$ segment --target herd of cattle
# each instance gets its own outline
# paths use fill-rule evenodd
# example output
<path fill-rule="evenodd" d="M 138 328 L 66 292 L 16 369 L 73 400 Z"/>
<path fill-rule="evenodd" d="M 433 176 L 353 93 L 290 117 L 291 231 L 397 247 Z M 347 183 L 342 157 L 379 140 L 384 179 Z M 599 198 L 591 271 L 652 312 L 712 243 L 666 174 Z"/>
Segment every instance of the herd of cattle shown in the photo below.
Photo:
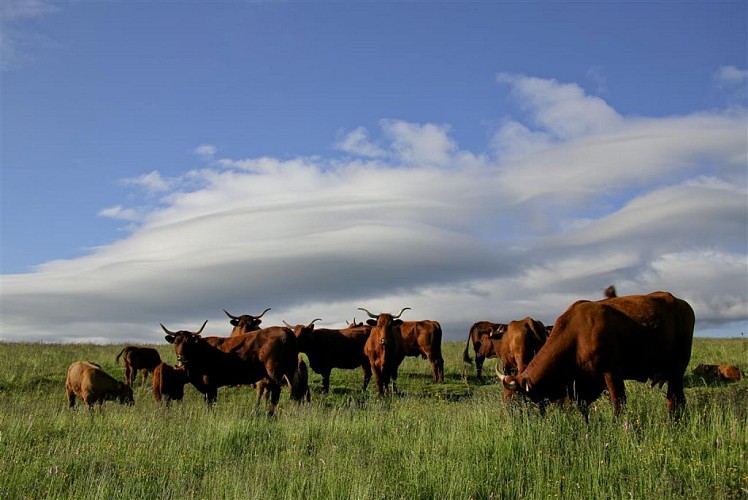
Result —
<path fill-rule="evenodd" d="M 305 354 L 313 371 L 322 376 L 322 391 L 328 392 L 331 369 L 362 369 L 364 391 L 374 373 L 379 396 L 397 391 L 398 369 L 405 356 L 421 356 L 431 362 L 433 383 L 444 381 L 444 362 L 441 351 L 442 329 L 437 321 L 404 321 L 400 318 L 408 307 L 396 314 L 384 313 L 374 314 L 360 307 L 370 318 L 364 323 L 353 322 L 343 329 L 315 328 L 316 319 L 305 325 L 260 327 L 263 314 L 235 316 L 224 310 L 233 328 L 229 337 L 201 337 L 206 321 L 198 331 L 171 331 L 161 324 L 167 342 L 173 345 L 178 363 L 176 367 L 163 363 L 156 348 L 127 346 L 115 357 L 124 359 L 125 383 L 116 380 L 95 363 L 79 361 L 70 365 L 65 386 L 70 407 L 78 396 L 90 406 L 108 399 L 133 404 L 132 386 L 138 369 L 145 380 L 150 372 L 155 400 L 181 400 L 187 382 L 201 392 L 209 404 L 216 400 L 218 387 L 255 384 L 258 399 L 269 396 L 269 413 L 274 414 L 283 387 L 288 385 L 292 401 L 310 400 L 308 370 L 301 353 Z M 530 317 L 506 324 L 481 321 L 472 325 L 463 357 L 470 364 L 469 347 L 473 346 L 478 379 L 482 377 L 483 360 L 498 357 L 505 373 L 496 368 L 507 399 L 520 394 L 541 405 L 570 398 L 587 418 L 587 406 L 607 390 L 615 413 L 619 413 L 626 400 L 624 380 L 651 381 L 652 386 L 667 384 L 667 408 L 677 418 L 685 403 L 684 375 L 690 359 L 695 317 L 690 304 L 666 292 L 618 297 L 611 286 L 601 301 L 577 300 L 550 327 Z M 740 379 L 740 370 L 733 366 L 701 365 L 694 370 L 695 375 L 732 380 Z"/>

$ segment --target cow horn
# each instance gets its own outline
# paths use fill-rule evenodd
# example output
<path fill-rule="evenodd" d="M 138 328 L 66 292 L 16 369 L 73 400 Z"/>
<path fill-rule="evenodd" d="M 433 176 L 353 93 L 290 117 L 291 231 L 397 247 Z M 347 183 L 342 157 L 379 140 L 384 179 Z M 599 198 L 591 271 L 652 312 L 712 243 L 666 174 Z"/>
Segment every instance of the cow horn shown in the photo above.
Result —
<path fill-rule="evenodd" d="M 320 321 L 323 319 L 319 318 L 317 318 L 313 320 L 307 325 L 307 328 L 313 327 L 312 326 L 316 321 Z"/>
<path fill-rule="evenodd" d="M 176 335 L 176 332 L 173 332 L 167 329 L 163 324 L 159 323 L 161 327 L 164 331 L 166 333 L 169 335 Z"/>
<path fill-rule="evenodd" d="M 291 325 L 284 320 L 283 321 L 283 322 L 288 328 L 292 329 L 296 328 L 292 325 Z"/>
<path fill-rule="evenodd" d="M 361 307 L 357 309 L 366 312 L 369 316 L 369 317 L 374 319 L 378 319 L 378 316 L 373 314 L 366 309 Z"/>
<path fill-rule="evenodd" d="M 506 377 L 506 375 L 502 374 L 499 369 L 498 366 L 498 364 L 496 364 L 495 367 L 495 372 L 500 381 L 502 381 L 503 382 Z"/>
<path fill-rule="evenodd" d="M 195 331 L 195 335 L 200 335 L 204 329 L 208 321 L 209 320 L 206 320 L 201 327 L 196 333 Z"/>
<path fill-rule="evenodd" d="M 241 318 L 237 316 L 235 316 L 231 314 L 227 311 L 224 308 L 223 311 L 230 319 L 234 320 L 238 320 Z"/>
<path fill-rule="evenodd" d="M 267 311 L 271 310 L 271 308 L 268 308 L 264 310 L 259 316 L 256 316 L 253 318 L 257 319 L 261 318 Z"/>
<path fill-rule="evenodd" d="M 405 310 L 411 310 L 411 308 L 409 307 L 405 307 L 397 314 L 399 315 L 393 316 L 393 319 L 398 319 L 402 314 Z"/>

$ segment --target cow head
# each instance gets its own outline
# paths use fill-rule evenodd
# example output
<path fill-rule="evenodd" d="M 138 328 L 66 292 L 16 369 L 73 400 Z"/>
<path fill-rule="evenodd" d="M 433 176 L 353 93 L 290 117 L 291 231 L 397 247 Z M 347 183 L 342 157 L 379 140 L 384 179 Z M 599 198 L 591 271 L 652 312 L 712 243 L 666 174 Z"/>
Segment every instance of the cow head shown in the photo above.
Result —
<path fill-rule="evenodd" d="M 305 351 L 311 341 L 315 326 L 314 323 L 317 321 L 321 321 L 321 318 L 316 318 L 306 325 L 301 324 L 294 326 L 284 321 L 282 322 L 291 330 L 292 330 L 297 340 L 299 346 L 299 350 Z"/>
<path fill-rule="evenodd" d="M 364 323 L 362 322 L 356 322 L 355 316 L 352 322 L 348 323 L 347 328 L 350 329 L 356 328 L 360 328 L 364 326 Z"/>
<path fill-rule="evenodd" d="M 178 363 L 182 365 L 187 365 L 194 357 L 199 347 L 200 339 L 200 335 L 208 321 L 206 320 L 197 332 L 183 331 L 173 332 L 169 330 L 162 324 L 160 325 L 166 334 L 165 338 L 167 342 L 174 345 Z"/>
<path fill-rule="evenodd" d="M 231 334 L 232 336 L 258 330 L 261 323 L 261 317 L 272 308 L 268 308 L 259 315 L 255 316 L 249 315 L 247 314 L 239 316 L 234 316 L 224 309 L 223 310 L 226 315 L 230 318 L 230 324 L 234 327 Z"/>
<path fill-rule="evenodd" d="M 134 405 L 134 396 L 132 388 L 126 384 L 118 381 L 117 386 L 117 398 L 118 402 L 123 404 Z"/>
<path fill-rule="evenodd" d="M 383 332 L 389 332 L 394 327 L 402 325 L 403 321 L 399 319 L 402 314 L 405 310 L 410 310 L 411 308 L 405 306 L 396 316 L 389 313 L 381 313 L 376 315 L 363 308 L 357 308 L 365 312 L 371 319 L 367 320 L 367 324 L 373 327 L 377 327 L 380 332 L 382 332 L 380 344 L 383 348 L 387 346 L 390 340 Z"/>
<path fill-rule="evenodd" d="M 488 332 L 488 338 L 493 339 L 500 339 L 507 331 L 509 325 L 503 324 L 498 324 L 491 328 Z"/>

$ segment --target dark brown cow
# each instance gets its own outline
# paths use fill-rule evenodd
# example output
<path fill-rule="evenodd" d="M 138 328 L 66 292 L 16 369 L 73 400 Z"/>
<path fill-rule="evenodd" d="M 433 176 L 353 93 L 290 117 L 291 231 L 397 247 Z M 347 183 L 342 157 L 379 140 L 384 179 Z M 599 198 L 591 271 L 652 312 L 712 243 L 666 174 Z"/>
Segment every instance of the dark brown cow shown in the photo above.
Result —
<path fill-rule="evenodd" d="M 472 342 L 473 349 L 475 354 L 475 361 L 477 376 L 478 380 L 482 380 L 482 369 L 485 359 L 497 357 L 497 355 L 493 348 L 493 344 L 489 339 L 489 334 L 495 332 L 500 333 L 506 329 L 507 325 L 500 323 L 495 323 L 487 321 L 479 321 L 472 325 L 469 332 L 466 346 L 463 353 L 463 361 L 466 363 L 473 363 L 469 355 L 469 348 Z"/>
<path fill-rule="evenodd" d="M 156 368 L 153 372 L 152 383 L 154 397 L 156 401 L 164 401 L 168 404 L 171 400 L 180 401 L 184 398 L 184 385 L 189 382 L 187 372 L 183 366 L 174 367 L 162 362 Z"/>
<path fill-rule="evenodd" d="M 739 381 L 741 378 L 741 371 L 737 366 L 731 365 L 700 364 L 692 370 L 693 374 L 709 380 L 717 380 L 725 382 L 730 381 Z"/>
<path fill-rule="evenodd" d="M 527 317 L 522 320 L 511 321 L 504 332 L 493 332 L 489 337 L 502 364 L 505 375 L 515 375 L 522 372 L 545 343 L 548 337 L 546 328 L 542 322 Z M 512 396 L 511 392 L 505 390 L 505 397 Z M 496 365 L 497 375 L 501 376 Z"/>
<path fill-rule="evenodd" d="M 161 362 L 160 356 L 157 350 L 149 347 L 135 346 L 127 346 L 116 356 L 115 360 L 118 365 L 120 357 L 124 355 L 125 380 L 128 385 L 132 386 L 136 377 L 138 369 L 140 370 L 143 380 L 143 384 L 145 385 L 149 371 L 151 374 Z"/>
<path fill-rule="evenodd" d="M 234 327 L 230 335 L 230 336 L 234 336 L 255 331 L 260 329 L 261 319 L 264 314 L 272 308 L 266 308 L 260 315 L 256 316 L 249 315 L 247 314 L 239 316 L 234 316 L 224 309 L 223 310 L 226 315 L 230 318 L 230 324 Z"/>
<path fill-rule="evenodd" d="M 367 322 L 372 328 L 364 348 L 364 352 L 368 359 L 377 382 L 378 394 L 382 396 L 390 391 L 389 385 L 392 381 L 392 392 L 397 393 L 396 381 L 399 367 L 405 356 L 406 347 L 400 329 L 402 322 L 399 318 L 405 310 L 411 309 L 406 307 L 401 310 L 396 316 L 388 313 L 382 313 L 375 315 L 363 308 L 358 308 L 367 313 L 371 319 Z"/>
<path fill-rule="evenodd" d="M 98 364 L 85 361 L 78 361 L 73 363 L 68 367 L 65 386 L 69 406 L 74 408 L 77 396 L 91 408 L 96 402 L 101 405 L 106 400 L 117 401 L 124 404 L 133 404 L 134 400 L 132 388 L 126 384 L 115 379 L 104 371 Z"/>
<path fill-rule="evenodd" d="M 285 380 L 291 392 L 291 400 L 302 401 L 306 399 L 307 404 L 311 402 L 311 394 L 308 381 L 308 369 L 303 357 L 299 353 L 298 360 L 297 370 L 293 381 Z M 263 398 L 267 400 L 269 393 L 269 381 L 266 377 L 257 383 L 257 402 L 259 403 Z"/>
<path fill-rule="evenodd" d="M 273 327 L 254 331 L 250 333 L 226 338 L 202 338 L 200 334 L 205 326 L 207 320 L 198 332 L 181 331 L 173 332 L 160 325 L 166 334 L 166 341 L 174 345 L 178 361 L 187 369 L 189 381 L 197 390 L 204 394 L 207 402 L 211 404 L 216 400 L 218 387 L 229 385 L 240 385 L 256 383 L 266 377 L 269 377 L 270 403 L 269 414 L 273 414 L 278 403 L 285 376 L 292 381 L 297 367 L 298 347 L 296 339 L 292 331 L 283 327 Z"/>
<path fill-rule="evenodd" d="M 667 406 L 671 414 L 677 418 L 685 404 L 683 377 L 690 358 L 695 319 L 693 310 L 688 303 L 666 292 L 654 292 L 647 295 L 637 295 L 604 299 L 596 302 L 580 301 L 573 304 L 556 320 L 552 335 L 526 368 L 516 376 L 505 376 L 502 383 L 506 389 L 527 394 L 533 401 L 558 400 L 568 395 L 575 399 L 583 414 L 588 417 L 588 405 L 599 397 L 604 389 L 608 389 L 615 414 L 619 414 L 625 402 L 624 380 L 652 381 L 652 385 L 668 383 Z"/>
<path fill-rule="evenodd" d="M 364 378 L 362 390 L 366 390 L 372 375 L 369 359 L 363 351 L 371 331 L 371 327 L 367 326 L 339 329 L 315 328 L 314 323 L 316 319 L 307 325 L 288 326 L 293 329 L 299 344 L 299 350 L 307 355 L 311 369 L 322 376 L 323 392 L 328 393 L 330 375 L 333 368 L 346 369 L 354 369 L 361 366 Z"/>
<path fill-rule="evenodd" d="M 442 333 L 441 325 L 437 321 L 429 320 L 422 320 L 420 321 L 404 321 L 400 327 L 401 334 L 405 342 L 406 348 L 405 356 L 420 356 L 428 360 L 432 366 L 432 382 L 443 382 L 444 378 L 444 362 L 441 349 Z"/>

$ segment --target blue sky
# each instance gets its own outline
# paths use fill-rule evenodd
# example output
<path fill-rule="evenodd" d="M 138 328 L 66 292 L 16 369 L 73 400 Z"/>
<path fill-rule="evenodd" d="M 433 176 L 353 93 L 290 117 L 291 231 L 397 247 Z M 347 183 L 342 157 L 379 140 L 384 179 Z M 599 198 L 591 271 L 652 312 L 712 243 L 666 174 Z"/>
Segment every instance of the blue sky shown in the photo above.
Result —
<path fill-rule="evenodd" d="M 748 329 L 746 142 L 747 7 L 745 2 L 514 2 L 496 3 L 56 2 L 11 0 L 2 3 L 2 340 L 159 341 L 152 326 L 162 322 L 181 328 L 210 319 L 211 335 L 227 330 L 220 308 L 246 312 L 273 307 L 268 321 L 306 322 L 320 315 L 329 326 L 342 323 L 359 308 L 391 310 L 412 306 L 414 316 L 441 320 L 450 339 L 461 338 L 473 320 L 506 321 L 532 315 L 550 323 L 577 297 L 595 298 L 611 282 L 624 294 L 666 289 L 689 300 L 696 308 L 700 334 L 736 335 Z"/>

